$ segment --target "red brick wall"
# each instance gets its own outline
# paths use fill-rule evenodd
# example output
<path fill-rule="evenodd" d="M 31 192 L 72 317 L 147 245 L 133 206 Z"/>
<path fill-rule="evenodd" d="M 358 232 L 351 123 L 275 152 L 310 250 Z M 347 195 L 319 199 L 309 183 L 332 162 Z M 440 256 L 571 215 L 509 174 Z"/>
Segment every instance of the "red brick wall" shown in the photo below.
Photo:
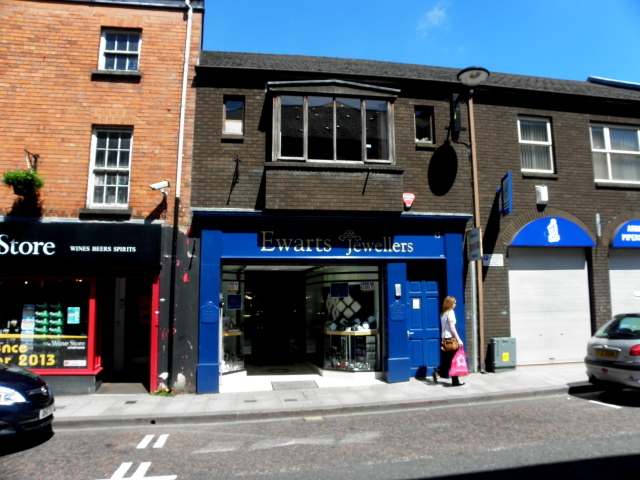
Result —
<path fill-rule="evenodd" d="M 185 9 L 125 8 L 118 5 L 108 5 L 12 0 L 0 0 L 0 129 L 3 133 L 0 154 L 0 172 L 26 166 L 24 149 L 40 155 L 38 169 L 47 182 L 39 197 L 43 216 L 77 218 L 81 208 L 86 208 L 92 126 L 132 126 L 134 135 L 129 205 L 133 219 L 164 218 L 169 222 L 173 217 L 182 77 L 187 22 Z M 92 76 L 92 71 L 97 70 L 101 31 L 103 27 L 142 29 L 142 47 L 139 69 L 143 76 L 138 81 L 125 80 L 112 76 Z M 184 208 L 188 207 L 195 91 L 189 88 L 187 106 L 181 203 Z M 193 17 L 189 87 L 194 76 L 201 36 L 202 14 L 196 11 Z M 8 187 L 0 184 L 0 215 L 21 214 L 13 205 L 17 198 Z M 171 191 L 168 198 L 168 211 L 160 212 L 161 194 L 148 188 L 149 183 L 171 180 Z"/>

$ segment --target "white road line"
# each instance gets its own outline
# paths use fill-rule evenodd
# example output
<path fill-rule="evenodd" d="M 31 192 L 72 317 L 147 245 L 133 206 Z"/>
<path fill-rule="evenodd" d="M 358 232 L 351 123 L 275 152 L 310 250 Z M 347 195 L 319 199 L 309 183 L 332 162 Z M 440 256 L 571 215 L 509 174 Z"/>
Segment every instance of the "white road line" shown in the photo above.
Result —
<path fill-rule="evenodd" d="M 622 408 L 621 406 L 613 405 L 601 402 L 591 400 L 590 403 L 591 403 L 608 407 L 613 408 Z"/>
<path fill-rule="evenodd" d="M 142 441 L 138 444 L 137 449 L 142 449 L 146 448 L 154 437 L 156 435 L 146 435 Z"/>
<path fill-rule="evenodd" d="M 101 479 L 104 480 L 125 480 L 129 479 L 134 480 L 140 479 L 155 480 L 177 480 L 177 475 L 168 475 L 145 477 L 147 471 L 151 465 L 151 462 L 142 462 L 131 477 L 125 477 L 125 475 L 133 464 L 132 462 L 123 462 L 120 466 L 109 479 Z"/>
<path fill-rule="evenodd" d="M 170 434 L 161 434 L 158 439 L 155 443 L 153 447 L 154 448 L 162 448 L 164 445 L 169 435 Z"/>

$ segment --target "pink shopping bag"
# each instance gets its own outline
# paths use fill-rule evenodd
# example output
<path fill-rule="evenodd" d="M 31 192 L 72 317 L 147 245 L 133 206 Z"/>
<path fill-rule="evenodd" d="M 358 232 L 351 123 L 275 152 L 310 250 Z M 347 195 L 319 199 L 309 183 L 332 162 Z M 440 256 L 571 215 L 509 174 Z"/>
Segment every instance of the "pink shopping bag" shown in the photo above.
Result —
<path fill-rule="evenodd" d="M 456 352 L 452 360 L 451 367 L 449 373 L 450 376 L 468 376 L 468 370 L 466 356 L 464 348 L 459 348 Z"/>

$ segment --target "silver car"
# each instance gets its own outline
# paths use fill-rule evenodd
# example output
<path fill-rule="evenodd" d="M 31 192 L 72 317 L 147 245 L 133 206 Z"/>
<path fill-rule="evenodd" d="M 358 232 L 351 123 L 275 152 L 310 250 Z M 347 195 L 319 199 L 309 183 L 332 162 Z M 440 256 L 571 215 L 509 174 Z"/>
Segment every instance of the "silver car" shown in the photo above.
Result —
<path fill-rule="evenodd" d="M 629 387 L 640 388 L 640 312 L 615 315 L 613 319 L 601 327 L 588 342 L 587 353 L 585 360 L 588 378 L 591 383 L 601 387 L 606 390 L 614 390 Z"/>

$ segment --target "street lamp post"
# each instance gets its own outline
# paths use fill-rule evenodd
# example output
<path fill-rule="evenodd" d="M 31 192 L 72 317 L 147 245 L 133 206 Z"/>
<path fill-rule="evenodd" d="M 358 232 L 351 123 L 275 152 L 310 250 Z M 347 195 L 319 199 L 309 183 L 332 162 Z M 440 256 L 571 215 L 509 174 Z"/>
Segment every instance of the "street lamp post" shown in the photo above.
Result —
<path fill-rule="evenodd" d="M 457 74 L 458 81 L 469 88 L 467 105 L 468 109 L 470 142 L 469 149 L 471 168 L 473 194 L 474 214 L 474 227 L 480 229 L 481 227 L 478 174 L 476 154 L 475 125 L 475 120 L 473 100 L 473 87 L 482 83 L 488 79 L 490 75 L 489 71 L 481 67 L 470 67 L 462 70 Z M 482 274 L 482 267 L 481 260 L 477 260 L 470 265 L 474 267 L 475 275 L 477 302 L 477 307 L 478 347 L 475 348 L 479 352 L 480 370 L 484 371 L 483 351 L 484 347 L 484 308 Z M 474 354 L 474 366 L 476 356 Z"/>

